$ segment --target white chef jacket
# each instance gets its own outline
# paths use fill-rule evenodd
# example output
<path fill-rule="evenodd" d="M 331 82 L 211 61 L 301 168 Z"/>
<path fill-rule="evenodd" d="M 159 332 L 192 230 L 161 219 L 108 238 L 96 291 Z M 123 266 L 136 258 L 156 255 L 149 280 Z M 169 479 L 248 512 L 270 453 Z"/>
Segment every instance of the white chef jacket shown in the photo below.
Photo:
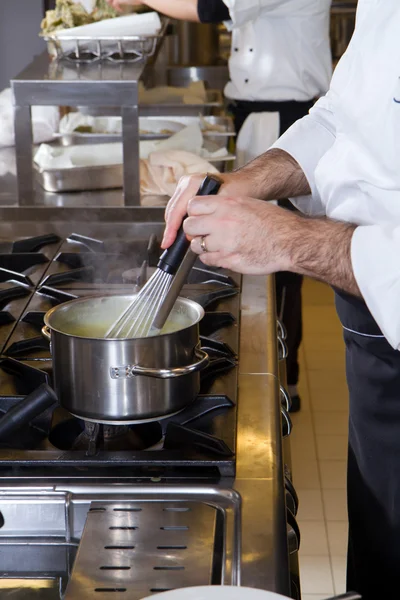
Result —
<path fill-rule="evenodd" d="M 359 225 L 352 238 L 351 259 L 357 284 L 373 316 L 392 347 L 400 350 L 400 0 L 359 0 L 355 32 L 348 48 L 335 71 L 329 93 L 317 103 L 308 116 L 294 124 L 274 145 L 290 153 L 304 170 L 312 191 L 311 196 L 292 200 L 302 211 L 312 215 L 326 215 L 330 218 Z"/>
<path fill-rule="evenodd" d="M 231 99 L 253 101 L 308 101 L 325 93 L 329 87 L 332 70 L 332 66 L 329 37 L 329 25 L 331 0 L 223 0 L 229 10 L 231 21 L 225 24 L 232 30 L 232 45 L 229 65 L 231 81 L 225 87 L 225 96 Z"/>

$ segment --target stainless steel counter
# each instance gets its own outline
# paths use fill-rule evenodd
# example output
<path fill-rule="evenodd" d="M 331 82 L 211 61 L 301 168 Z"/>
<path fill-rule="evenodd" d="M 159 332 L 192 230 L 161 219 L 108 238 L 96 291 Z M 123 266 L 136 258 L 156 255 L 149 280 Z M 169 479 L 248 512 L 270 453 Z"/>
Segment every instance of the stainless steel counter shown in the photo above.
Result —
<path fill-rule="evenodd" d="M 237 467 L 235 480 L 221 479 L 214 482 L 164 484 L 149 481 L 138 484 L 132 481 L 100 481 L 86 473 L 68 480 L 57 478 L 28 478 L 10 472 L 3 480 L 0 490 L 0 509 L 7 525 L 0 530 L 0 547 L 5 544 L 9 549 L 11 541 L 7 524 L 9 515 L 18 520 L 21 539 L 32 538 L 32 525 L 35 521 L 35 511 L 46 511 L 47 520 L 54 536 L 56 531 L 67 546 L 75 547 L 80 537 L 89 507 L 93 501 L 123 502 L 150 501 L 165 498 L 175 501 L 183 498 L 222 506 L 227 522 L 225 565 L 223 582 L 271 590 L 288 596 L 290 592 L 287 530 L 283 463 L 281 409 L 278 372 L 276 322 L 274 303 L 274 288 L 272 278 L 245 276 L 243 282 L 241 305 L 238 420 L 237 437 Z M 62 235 L 73 230 L 79 233 L 100 237 L 104 235 L 127 236 L 138 231 L 162 230 L 163 209 L 144 210 L 132 207 L 113 207 L 102 209 L 31 207 L 17 208 L 0 206 L 0 237 L 9 239 L 18 235 L 33 235 L 53 231 Z M 2 590 L 0 578 L 0 591 L 3 598 L 8 590 Z M 43 539 L 48 532 L 42 532 Z"/>

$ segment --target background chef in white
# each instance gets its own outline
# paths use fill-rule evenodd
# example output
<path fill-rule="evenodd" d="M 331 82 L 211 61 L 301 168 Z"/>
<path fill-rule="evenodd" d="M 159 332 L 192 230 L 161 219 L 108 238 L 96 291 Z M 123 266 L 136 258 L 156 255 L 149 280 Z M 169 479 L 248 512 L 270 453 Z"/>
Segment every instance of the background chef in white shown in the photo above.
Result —
<path fill-rule="evenodd" d="M 359 0 L 355 33 L 347 51 L 335 71 L 330 90 L 305 117 L 288 130 L 269 151 L 236 173 L 223 175 L 224 184 L 218 198 L 194 198 L 200 178 L 182 180 L 166 211 L 167 224 L 163 245 L 168 248 L 186 211 L 190 214 L 184 226 L 195 250 L 205 264 L 222 266 L 244 273 L 265 274 L 286 270 L 320 279 L 335 287 L 338 313 L 343 325 L 346 345 L 347 375 L 350 399 L 348 478 L 349 547 L 348 560 L 348 587 L 361 593 L 364 600 L 399 598 L 400 532 L 400 105 L 400 7 L 398 0 Z M 290 196 L 305 216 L 289 212 L 262 200 Z M 208 249 L 202 253 L 201 239 Z"/>
<path fill-rule="evenodd" d="M 230 80 L 225 89 L 225 95 L 231 102 L 230 106 L 235 118 L 235 128 L 239 133 L 237 149 L 240 165 L 264 152 L 297 120 L 307 114 L 317 98 L 326 92 L 329 86 L 332 69 L 329 35 L 330 0 L 143 0 L 108 0 L 115 8 L 124 4 L 138 5 L 143 4 L 175 18 L 207 23 L 224 21 L 232 33 L 232 44 L 229 64 Z M 293 412 L 300 408 L 300 400 L 297 389 L 299 375 L 298 352 L 302 337 L 301 274 L 283 272 L 276 275 L 276 285 L 278 313 L 286 327 L 288 352 L 287 365 L 287 376 Z M 293 210 L 293 206 L 286 200 L 280 200 L 279 204 Z"/>

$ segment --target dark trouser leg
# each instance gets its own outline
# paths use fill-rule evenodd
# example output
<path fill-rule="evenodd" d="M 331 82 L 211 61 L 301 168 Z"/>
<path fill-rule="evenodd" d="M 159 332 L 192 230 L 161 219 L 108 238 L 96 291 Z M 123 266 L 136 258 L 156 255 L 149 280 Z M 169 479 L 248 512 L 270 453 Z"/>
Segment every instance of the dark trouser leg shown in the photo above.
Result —
<path fill-rule="evenodd" d="M 346 365 L 350 399 L 348 481 L 349 544 L 348 562 L 348 589 L 358 591 L 365 600 L 378 600 L 400 598 L 399 574 L 400 570 L 400 352 L 393 350 L 380 333 L 372 317 L 366 318 L 366 309 L 360 310 L 339 298 L 337 302 L 338 312 L 342 322 L 348 328 L 366 334 L 358 335 L 345 330 L 344 335 L 346 346 Z"/>
<path fill-rule="evenodd" d="M 276 289 L 277 311 L 278 317 L 282 320 L 287 332 L 287 337 L 286 342 L 288 349 L 288 356 L 286 360 L 287 380 L 288 385 L 297 385 L 299 376 L 298 352 L 302 337 L 302 303 L 301 290 L 303 277 L 292 273 L 282 272 L 276 274 Z"/>

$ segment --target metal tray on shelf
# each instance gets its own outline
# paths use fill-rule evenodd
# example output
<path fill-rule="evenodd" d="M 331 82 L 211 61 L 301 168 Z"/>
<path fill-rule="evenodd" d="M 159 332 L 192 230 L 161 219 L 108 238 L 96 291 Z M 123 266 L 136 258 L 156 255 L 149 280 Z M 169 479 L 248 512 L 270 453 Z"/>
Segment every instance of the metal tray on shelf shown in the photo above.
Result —
<path fill-rule="evenodd" d="M 57 32 L 47 35 L 43 39 L 47 42 L 49 54 L 58 60 L 66 60 L 76 63 L 85 63 L 104 60 L 115 62 L 129 62 L 141 60 L 153 56 L 156 50 L 158 42 L 165 36 L 166 30 L 169 22 L 169 18 L 164 18 L 159 33 L 152 35 L 131 35 L 133 36 L 104 35 L 95 37 L 89 36 L 79 36 L 73 37 Z"/>
<path fill-rule="evenodd" d="M 140 116 L 161 116 L 165 117 L 176 116 L 198 116 L 199 114 L 206 115 L 213 115 L 222 110 L 224 102 L 221 90 L 207 90 L 207 95 L 206 102 L 202 104 L 167 103 L 153 104 L 139 104 L 139 110 Z M 79 106 L 78 109 L 82 114 L 93 116 L 121 116 L 121 106 L 111 107 Z"/>
<path fill-rule="evenodd" d="M 227 116 L 209 116 L 203 116 L 204 121 L 209 124 L 211 128 L 203 131 L 203 136 L 207 139 L 215 142 L 219 145 L 227 145 L 230 138 L 236 135 L 232 118 Z M 110 142 L 119 142 L 122 138 L 122 132 L 116 133 L 93 133 L 73 132 L 71 133 L 58 133 L 54 136 L 62 146 L 69 146 L 79 144 L 90 144 Z M 184 116 L 178 117 L 174 116 L 167 116 L 165 120 L 181 123 L 185 126 L 189 126 L 196 123 L 200 123 L 199 116 Z M 167 139 L 175 133 L 155 133 L 144 133 L 140 134 L 140 140 L 144 140 L 154 141 Z M 159 117 L 150 116 L 145 118 L 151 121 L 158 121 Z M 220 129 L 215 130 L 211 129 L 214 126 Z"/>
<path fill-rule="evenodd" d="M 34 164 L 35 177 L 38 182 L 45 191 L 54 193 L 86 191 L 123 188 L 123 164 L 85 167 L 74 167 L 62 169 L 58 168 L 54 169 L 43 169 Z M 226 156 L 213 159 L 206 159 L 222 173 L 226 169 L 227 165 L 235 160 L 235 155 L 227 154 Z"/>

